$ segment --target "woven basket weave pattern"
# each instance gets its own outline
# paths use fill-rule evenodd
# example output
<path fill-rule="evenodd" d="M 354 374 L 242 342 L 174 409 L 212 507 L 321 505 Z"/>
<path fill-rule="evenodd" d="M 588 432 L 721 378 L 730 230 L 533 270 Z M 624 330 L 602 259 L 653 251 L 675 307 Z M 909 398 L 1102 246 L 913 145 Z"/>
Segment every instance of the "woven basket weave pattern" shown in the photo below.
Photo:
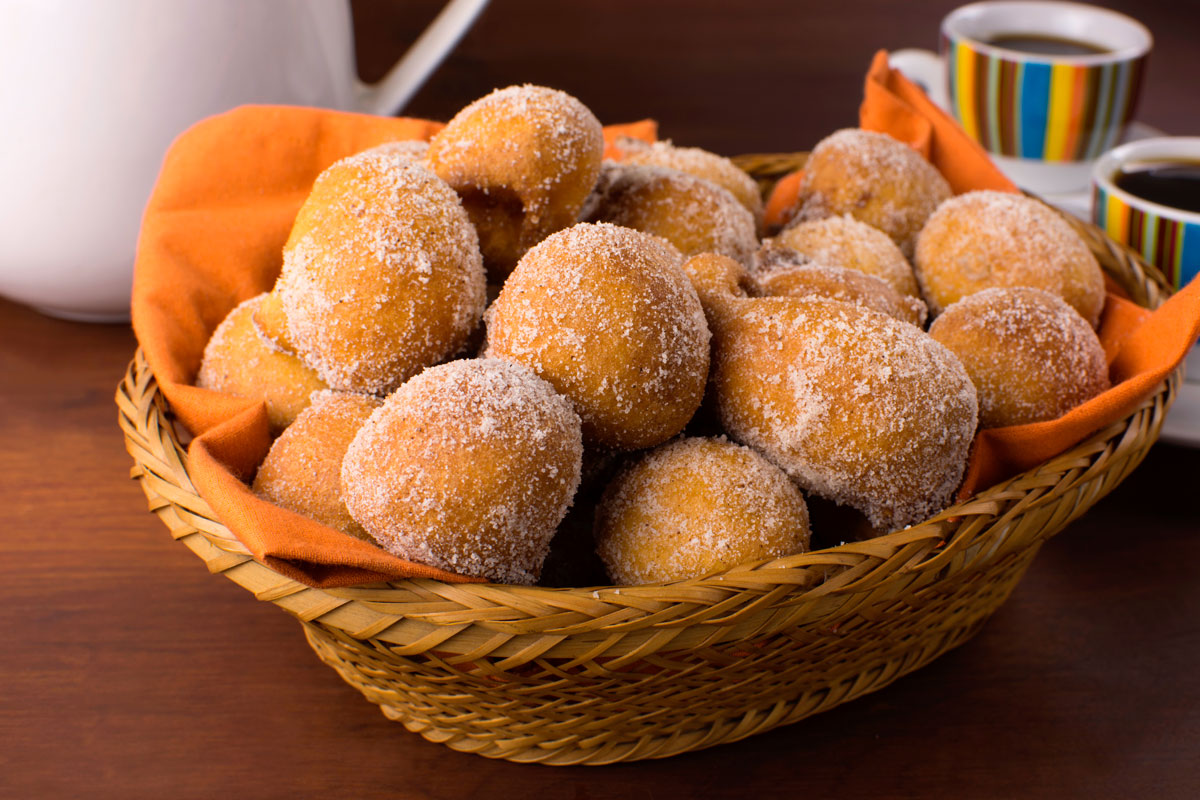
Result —
<path fill-rule="evenodd" d="M 662 586 L 561 589 L 444 583 L 420 579 L 344 589 L 314 589 L 292 581 L 255 561 L 197 493 L 188 475 L 186 452 L 140 351 L 117 392 L 120 423 L 151 509 L 209 567 L 297 617 L 318 656 L 404 727 L 456 749 L 509 760 L 558 764 L 597 764 L 661 757 L 735 740 L 811 715 L 886 685 L 969 638 L 1009 595 L 1044 541 L 1096 502 L 1136 467 L 1155 439 L 1181 374 L 1177 372 L 1132 415 L 1049 462 L 903 532 L 822 551 L 746 565 L 706 578 Z M 1104 267 L 1141 304 L 1154 308 L 1164 299 L 1163 277 L 1091 226 L 1071 220 Z M 804 154 L 741 157 L 739 164 L 768 187 L 774 179 L 804 163 Z"/>

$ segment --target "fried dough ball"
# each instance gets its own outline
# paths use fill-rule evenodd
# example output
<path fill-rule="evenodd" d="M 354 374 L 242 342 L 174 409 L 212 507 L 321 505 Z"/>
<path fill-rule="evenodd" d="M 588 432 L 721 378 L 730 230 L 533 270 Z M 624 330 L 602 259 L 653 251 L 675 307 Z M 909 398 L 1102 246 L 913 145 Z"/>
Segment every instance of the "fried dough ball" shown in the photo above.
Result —
<path fill-rule="evenodd" d="M 487 312 L 487 355 L 526 364 L 572 402 L 582 419 L 585 440 L 592 445 L 624 450 L 649 447 L 670 439 L 686 425 L 702 401 L 709 363 L 709 331 L 697 296 L 681 267 L 682 258 L 676 249 L 659 237 L 612 225 L 581 223 L 544 240 L 524 256 Z"/>
<path fill-rule="evenodd" d="M 604 148 L 602 128 L 595 116 L 577 99 L 561 91 L 526 84 L 499 89 L 465 107 L 433 138 L 427 157 L 430 167 L 457 191 L 478 233 L 490 280 L 501 284 L 520 257 L 531 247 L 550 234 L 574 223 L 598 176 Z"/>
<path fill-rule="evenodd" d="M 914 267 L 927 302 L 935 315 L 955 301 L 985 288 L 1022 286 L 1042 289 L 1062 298 L 1096 328 L 1106 298 L 1102 271 L 1088 246 L 1059 214 L 1038 201 L 1018 194 L 992 191 L 972 191 L 943 203 L 929 220 L 918 241 Z"/>
<path fill-rule="evenodd" d="M 368 151 L 335 163 L 319 176 L 298 214 L 284 250 L 283 268 L 276 289 L 286 316 L 287 334 L 301 354 L 333 388 L 383 394 L 423 368 L 459 352 L 481 319 L 485 298 L 485 280 L 476 235 L 456 195 L 441 179 L 406 156 Z"/>
<path fill-rule="evenodd" d="M 581 217 L 586 221 L 607 222 L 660 236 L 670 242 L 686 256 L 707 252 L 714 252 L 729 256 L 749 266 L 758 245 L 754 217 L 730 192 L 715 183 L 675 169 L 649 165 L 606 162 L 595 191 Z"/>
<path fill-rule="evenodd" d="M 767 243 L 759 251 L 756 270 L 749 276 L 750 293 L 759 296 L 819 297 L 858 304 L 919 327 L 923 327 L 927 316 L 926 305 L 918 298 L 901 294 L 880 278 L 852 269 L 843 268 L 813 261 L 789 248 Z"/>
<path fill-rule="evenodd" d="M 313 519 L 327 526 L 372 543 L 372 538 L 350 515 L 342 499 L 340 472 L 346 450 L 358 431 L 382 401 L 370 395 L 324 390 L 313 394 L 312 402 L 274 442 L 256 475 L 252 487 L 255 494 L 270 502 Z"/>
<path fill-rule="evenodd" d="M 805 552 L 810 538 L 808 511 L 802 494 L 782 471 L 752 450 L 721 439 L 686 438 L 661 446 L 623 471 L 608 487 L 596 511 L 596 549 L 615 583 L 627 585 L 664 582 L 698 577 L 751 561 Z"/>
<path fill-rule="evenodd" d="M 579 483 L 582 448 L 579 419 L 565 399 L 524 366 L 492 359 L 459 360 L 427 369 L 398 388 L 370 418 L 348 448 L 341 473 L 344 500 L 352 516 L 388 551 L 403 558 L 461 574 L 508 583 L 532 584 L 538 577 L 555 529 L 565 516 Z"/>
<path fill-rule="evenodd" d="M 287 329 L 286 315 L 278 292 L 273 290 L 265 295 L 257 306 L 253 314 L 253 320 L 260 333 L 268 339 L 279 349 L 287 353 L 296 354 L 296 348 Z"/>
<path fill-rule="evenodd" d="M 282 351 L 261 333 L 254 321 L 255 313 L 268 295 L 263 294 L 244 301 L 233 309 L 216 329 L 205 348 L 195 384 L 199 387 L 243 397 L 264 400 L 273 433 L 278 433 L 291 424 L 308 404 L 312 393 L 328 387 L 315 371 L 296 356 Z"/>
<path fill-rule="evenodd" d="M 729 159 L 699 148 L 691 147 L 679 147 L 668 141 L 649 143 L 623 136 L 617 144 L 623 153 L 622 162 L 632 164 L 645 164 L 675 169 L 709 181 L 729 191 L 753 216 L 757 231 L 762 229 L 764 210 L 763 199 L 757 183 L 750 175 L 738 167 Z"/>
<path fill-rule="evenodd" d="M 1021 424 L 1054 419 L 1110 387 L 1106 355 L 1094 330 L 1070 305 L 1057 296 L 1035 288 L 994 288 L 974 293 L 952 304 L 935 321 L 928 333 L 957 355 L 964 365 L 979 395 L 980 425 L 986 428 Z"/>
<path fill-rule="evenodd" d="M 831 266 L 857 270 L 884 280 L 899 293 L 915 297 L 921 296 L 912 267 L 897 245 L 882 231 L 858 220 L 848 214 L 805 221 L 784 230 L 773 240 L 778 244 L 791 248 L 819 263 Z"/>
<path fill-rule="evenodd" d="M 715 255 L 700 255 L 684 264 L 699 290 L 713 330 L 712 387 L 723 424 L 732 437 L 762 452 L 805 490 L 861 510 L 876 528 L 893 530 L 922 520 L 946 507 L 962 477 L 977 421 L 977 395 L 961 363 L 950 351 L 917 328 L 858 305 L 829 300 L 782 297 L 746 298 L 739 295 L 740 269 L 736 263 Z"/>
<path fill-rule="evenodd" d="M 907 257 L 912 254 L 916 238 L 926 220 L 939 204 L 951 196 L 951 189 L 941 174 L 914 149 L 886 134 L 856 129 L 842 129 L 817 143 L 805 165 L 797 218 L 801 221 L 835 215 L 847 214 L 886 233 Z"/>

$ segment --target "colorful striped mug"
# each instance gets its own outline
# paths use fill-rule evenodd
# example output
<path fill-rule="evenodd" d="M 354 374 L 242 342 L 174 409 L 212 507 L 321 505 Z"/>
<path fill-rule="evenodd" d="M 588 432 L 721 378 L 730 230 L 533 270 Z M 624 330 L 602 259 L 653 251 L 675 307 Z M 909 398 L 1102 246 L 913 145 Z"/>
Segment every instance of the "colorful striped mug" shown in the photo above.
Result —
<path fill-rule="evenodd" d="M 1125 166 L 1142 163 L 1200 163 L 1200 137 L 1163 137 L 1129 143 L 1107 153 L 1095 164 L 1092 181 L 1092 221 L 1112 238 L 1141 254 L 1146 261 L 1160 268 L 1175 288 L 1183 287 L 1200 272 L 1200 213 L 1169 207 L 1133 194 L 1116 185 L 1115 178 Z"/>
<path fill-rule="evenodd" d="M 933 99 L 953 114 L 966 133 L 988 150 L 999 167 L 1023 188 L 1042 193 L 1076 192 L 1087 187 L 1093 160 L 1118 143 L 1135 110 L 1145 62 L 1153 41 L 1146 28 L 1131 18 L 1106 9 L 1069 2 L 979 2 L 959 8 L 942 20 L 940 57 L 926 51 L 901 51 L 891 56 L 892 65 L 925 85 Z"/>

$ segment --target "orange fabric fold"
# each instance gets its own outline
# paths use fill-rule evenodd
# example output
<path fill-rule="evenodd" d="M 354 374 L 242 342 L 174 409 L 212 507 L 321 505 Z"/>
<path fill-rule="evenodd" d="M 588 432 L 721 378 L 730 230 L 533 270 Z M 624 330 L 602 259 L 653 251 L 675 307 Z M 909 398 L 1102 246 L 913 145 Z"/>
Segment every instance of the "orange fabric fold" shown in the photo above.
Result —
<path fill-rule="evenodd" d="M 295 215 L 319 173 L 338 159 L 384 142 L 411 139 L 428 140 L 443 124 L 425 120 L 388 118 L 294 107 L 247 106 L 201 121 L 179 137 L 169 150 L 143 218 L 138 245 L 132 300 L 133 327 L 159 385 L 174 414 L 196 437 L 189 446 L 190 474 L 200 495 L 256 558 L 292 578 L 312 586 L 334 587 L 407 577 L 426 577 L 449 581 L 479 581 L 394 557 L 385 551 L 256 498 L 247 485 L 271 444 L 264 405 L 191 386 L 210 334 L 237 303 L 272 288 L 282 266 L 282 249 Z M 653 119 L 605 128 L 606 146 L 622 135 L 654 142 L 657 127 Z"/>

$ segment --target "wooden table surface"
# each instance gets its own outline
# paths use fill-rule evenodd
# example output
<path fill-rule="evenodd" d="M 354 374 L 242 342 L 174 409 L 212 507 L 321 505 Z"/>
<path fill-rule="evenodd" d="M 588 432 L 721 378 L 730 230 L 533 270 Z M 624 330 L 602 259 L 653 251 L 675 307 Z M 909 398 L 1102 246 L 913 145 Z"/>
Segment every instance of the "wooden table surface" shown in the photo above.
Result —
<path fill-rule="evenodd" d="M 745 741 L 662 761 L 592 768 L 521 766 L 455 753 L 392 724 L 311 654 L 294 619 L 213 575 L 150 514 L 130 472 L 111 397 L 136 345 L 127 326 L 65 323 L 0 299 L 0 787 L 0 798 L 543 797 L 555 798 L 830 797 L 1200 797 L 1200 526 L 1196 490 L 1200 451 L 1160 443 L 1124 485 L 1046 546 L 1010 600 L 974 640 L 879 692 L 799 723 Z M 547 83 L 576 93 L 606 122 L 657 116 L 667 137 L 727 153 L 808 149 L 821 135 L 854 122 L 863 73 L 875 48 L 936 45 L 936 24 L 952 2 L 537 3 L 497 0 L 408 111 L 441 119 L 495 86 L 524 81 Z M 1158 38 L 1139 118 L 1174 133 L 1200 134 L 1200 106 L 1192 78 L 1200 14 L 1194 5 L 1155 2 L 1110 3 L 1142 18 Z M 361 72 L 376 77 L 433 13 L 434 2 L 356 2 Z"/>

